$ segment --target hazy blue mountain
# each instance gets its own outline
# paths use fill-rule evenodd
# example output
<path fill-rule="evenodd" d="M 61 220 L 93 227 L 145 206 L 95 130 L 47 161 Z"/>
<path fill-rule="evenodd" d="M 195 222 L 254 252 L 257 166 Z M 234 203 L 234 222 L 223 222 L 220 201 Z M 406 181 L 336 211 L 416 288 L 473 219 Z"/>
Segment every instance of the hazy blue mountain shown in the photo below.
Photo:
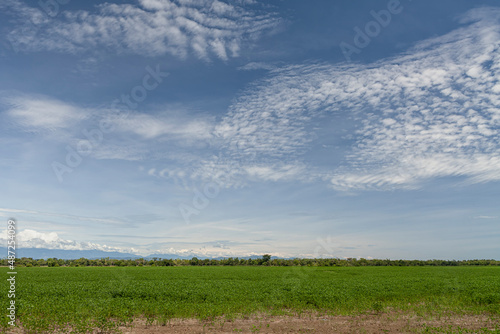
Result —
<path fill-rule="evenodd" d="M 16 250 L 16 257 L 20 258 L 24 257 L 36 259 L 46 259 L 50 258 L 65 259 L 80 259 L 78 258 L 95 259 L 107 258 L 116 259 L 135 259 L 139 258 L 150 259 L 156 258 L 160 259 L 191 259 L 196 256 L 199 259 L 212 259 L 221 260 L 229 257 L 211 257 L 194 254 L 190 254 L 182 256 L 175 254 L 151 254 L 146 256 L 142 256 L 137 254 L 118 252 L 109 252 L 97 250 L 66 250 L 58 249 L 36 248 L 21 248 Z M 7 255 L 7 249 L 4 247 L 0 247 L 0 251 L 3 256 L 0 256 L 0 258 L 5 258 Z M 258 255 L 254 255 L 239 257 L 241 259 L 249 259 L 247 258 L 255 259 L 262 258 Z M 277 258 L 273 256 L 272 259 Z"/>
<path fill-rule="evenodd" d="M 66 250 L 56 249 L 34 248 L 21 248 L 16 251 L 16 255 L 18 258 L 25 257 L 36 259 L 58 258 L 59 259 L 77 259 L 81 258 L 94 259 L 106 258 L 107 257 L 115 259 L 127 259 L 140 258 L 141 256 L 136 254 L 116 252 L 108 252 L 97 250 Z M 3 248 L 2 254 L 7 254 L 6 248 Z"/>

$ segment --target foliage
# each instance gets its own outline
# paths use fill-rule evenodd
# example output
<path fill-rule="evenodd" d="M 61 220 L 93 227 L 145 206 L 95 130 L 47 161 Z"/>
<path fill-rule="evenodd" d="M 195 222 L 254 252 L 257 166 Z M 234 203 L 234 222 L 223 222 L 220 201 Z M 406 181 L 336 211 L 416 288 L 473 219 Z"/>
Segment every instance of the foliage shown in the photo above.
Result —
<path fill-rule="evenodd" d="M 166 259 L 158 258 L 146 259 L 142 258 L 136 259 L 112 259 L 108 258 L 94 259 L 87 259 L 83 258 L 70 260 L 66 259 L 49 258 L 48 260 L 28 258 L 25 257 L 16 259 L 16 267 L 29 267 L 46 266 L 50 267 L 67 266 L 73 267 L 90 266 L 202 266 L 308 266 L 347 267 L 370 266 L 500 266 L 500 261 L 483 259 L 467 260 L 402 260 L 351 258 L 344 259 L 334 258 L 322 258 L 316 259 L 304 258 L 284 259 L 272 258 L 270 254 L 265 254 L 260 258 L 231 258 L 218 259 L 199 259 L 195 257 L 191 259 Z M 0 266 L 8 266 L 7 259 L 0 259 Z"/>

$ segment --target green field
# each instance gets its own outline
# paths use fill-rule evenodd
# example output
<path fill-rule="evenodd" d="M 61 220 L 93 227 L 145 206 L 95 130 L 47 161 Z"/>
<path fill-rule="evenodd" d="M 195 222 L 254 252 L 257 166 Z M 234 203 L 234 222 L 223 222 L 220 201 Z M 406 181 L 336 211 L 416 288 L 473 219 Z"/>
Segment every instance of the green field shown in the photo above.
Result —
<path fill-rule="evenodd" d="M 411 311 L 420 314 L 452 313 L 461 314 L 483 314 L 500 315 L 500 267 L 244 267 L 220 267 L 144 267 L 18 268 L 16 294 L 18 324 L 29 330 L 37 332 L 70 326 L 83 332 L 87 329 L 98 327 L 105 328 L 129 322 L 138 317 L 146 318 L 150 322 L 161 323 L 173 318 L 193 317 L 207 319 L 222 316 L 229 318 L 262 312 L 273 314 L 294 314 L 313 311 L 335 314 L 351 315 L 367 312 L 387 312 L 391 310 Z M 2 305 L 8 306 L 6 279 L 4 281 L 4 291 L 1 295 Z M 3 329 L 7 327 L 7 318 L 1 317 Z M 7 268 L 2 268 L 6 277 Z"/>

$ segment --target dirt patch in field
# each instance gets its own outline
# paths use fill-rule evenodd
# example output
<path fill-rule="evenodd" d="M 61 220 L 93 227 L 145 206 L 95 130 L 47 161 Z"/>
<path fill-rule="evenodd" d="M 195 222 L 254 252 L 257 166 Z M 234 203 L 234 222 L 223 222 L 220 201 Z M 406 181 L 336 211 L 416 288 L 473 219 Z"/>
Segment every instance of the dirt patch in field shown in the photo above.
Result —
<path fill-rule="evenodd" d="M 355 316 L 315 316 L 311 315 L 303 316 L 256 316 L 244 319 L 227 320 L 223 319 L 202 322 L 194 319 L 172 320 L 163 325 L 148 325 L 142 320 L 136 320 L 132 328 L 120 328 L 123 334 L 164 333 L 194 334 L 199 333 L 338 333 L 451 333 L 461 332 L 474 333 L 486 333 L 496 329 L 500 331 L 500 318 L 483 315 L 424 317 L 397 313 L 385 314 L 370 314 Z"/>

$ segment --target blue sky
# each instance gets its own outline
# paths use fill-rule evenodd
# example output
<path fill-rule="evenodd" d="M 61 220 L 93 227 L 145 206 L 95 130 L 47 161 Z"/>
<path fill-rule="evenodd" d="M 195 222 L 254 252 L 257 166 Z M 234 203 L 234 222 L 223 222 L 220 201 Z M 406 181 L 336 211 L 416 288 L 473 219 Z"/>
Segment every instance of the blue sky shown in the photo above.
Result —
<path fill-rule="evenodd" d="M 496 1 L 314 1 L 290 1 L 146 0 L 110 2 L 54 0 L 39 2 L 7 0 L 0 5 L 0 204 L 0 216 L 19 220 L 19 239 L 23 247 L 132 251 L 140 254 L 163 253 L 204 256 L 243 256 L 268 253 L 278 256 L 442 259 L 500 258 L 500 134 L 500 7 Z"/>

